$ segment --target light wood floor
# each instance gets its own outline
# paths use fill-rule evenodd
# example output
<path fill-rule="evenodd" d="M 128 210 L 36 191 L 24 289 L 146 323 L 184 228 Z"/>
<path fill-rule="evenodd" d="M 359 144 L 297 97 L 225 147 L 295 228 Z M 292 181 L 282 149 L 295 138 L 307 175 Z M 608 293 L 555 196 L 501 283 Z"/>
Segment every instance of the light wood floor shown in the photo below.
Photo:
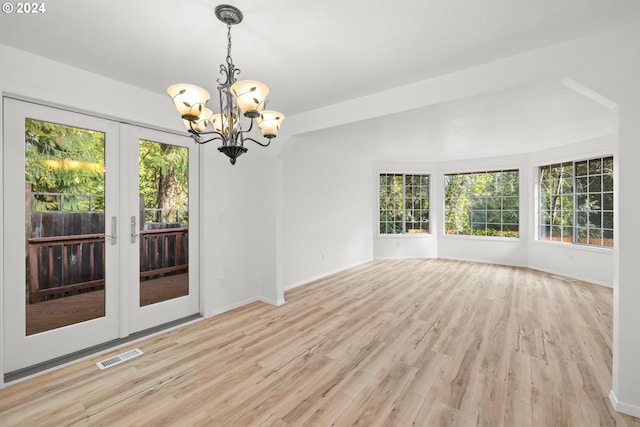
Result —
<path fill-rule="evenodd" d="M 216 317 L 192 324 L 134 345 L 146 354 L 101 372 L 93 363 L 110 355 L 82 362 L 0 390 L 0 425 L 181 426 L 410 426 L 640 426 L 640 421 L 614 412 L 607 398 L 611 383 L 612 290 L 580 282 L 566 282 L 556 277 L 524 269 L 442 260 L 394 260 L 371 262 L 286 293 L 287 304 L 277 308 L 263 303 L 254 303 Z M 131 346 L 112 352 L 116 355 Z"/>

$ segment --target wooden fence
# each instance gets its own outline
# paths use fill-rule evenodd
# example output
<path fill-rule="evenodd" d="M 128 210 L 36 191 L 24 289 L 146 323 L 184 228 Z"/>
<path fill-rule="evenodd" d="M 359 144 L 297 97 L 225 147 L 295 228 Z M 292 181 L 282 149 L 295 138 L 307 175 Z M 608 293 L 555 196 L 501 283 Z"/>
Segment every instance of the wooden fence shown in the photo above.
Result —
<path fill-rule="evenodd" d="M 28 239 L 28 299 L 31 304 L 54 298 L 62 297 L 85 291 L 104 289 L 104 235 L 95 234 L 87 235 L 43 237 Z"/>
<path fill-rule="evenodd" d="M 105 248 L 105 234 L 83 234 L 67 236 L 37 237 L 28 239 L 28 301 L 32 304 L 51 299 L 104 288 L 105 270 L 104 266 Z M 140 231 L 140 280 L 147 280 L 166 275 L 188 272 L 188 226 Z"/>
<path fill-rule="evenodd" d="M 188 271 L 188 227 L 179 227 L 175 228 L 171 228 L 151 230 L 144 230 L 140 231 L 140 276 L 141 280 L 147 279 L 172 273 L 179 273 Z"/>

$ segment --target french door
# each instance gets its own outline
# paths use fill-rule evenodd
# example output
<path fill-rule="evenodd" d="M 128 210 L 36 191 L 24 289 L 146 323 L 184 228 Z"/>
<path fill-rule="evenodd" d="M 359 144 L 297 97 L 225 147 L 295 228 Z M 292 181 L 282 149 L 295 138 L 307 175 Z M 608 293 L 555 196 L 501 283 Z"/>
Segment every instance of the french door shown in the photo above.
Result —
<path fill-rule="evenodd" d="M 197 249 L 197 151 L 185 138 L 26 102 L 4 98 L 3 193 L 5 210 L 3 219 L 4 289 L 3 307 L 4 323 L 4 373 L 13 372 L 198 312 Z"/>
<path fill-rule="evenodd" d="M 129 178 L 122 186 L 126 211 L 130 214 L 125 218 L 128 229 L 126 249 L 121 252 L 123 258 L 122 283 L 134 281 L 135 285 L 126 287 L 130 315 L 128 332 L 136 332 L 198 312 L 199 297 L 197 256 L 198 240 L 198 208 L 197 149 L 190 139 L 149 129 L 123 125 L 123 139 L 128 142 L 123 145 L 122 157 L 136 161 L 126 161 L 127 169 L 122 175 Z"/>

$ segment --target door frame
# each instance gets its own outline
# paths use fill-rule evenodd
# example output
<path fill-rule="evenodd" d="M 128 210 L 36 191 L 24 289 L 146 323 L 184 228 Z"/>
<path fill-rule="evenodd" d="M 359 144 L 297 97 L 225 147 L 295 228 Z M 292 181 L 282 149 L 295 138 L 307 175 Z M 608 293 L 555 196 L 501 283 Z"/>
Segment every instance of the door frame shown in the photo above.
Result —
<path fill-rule="evenodd" d="M 0 172 L 0 272 L 5 272 L 4 261 L 4 232 L 4 172 Z M 2 89 L 2 83 L 0 80 L 0 165 L 4 165 L 4 106 L 5 98 Z M 4 371 L 4 312 L 0 317 L 0 389 L 5 388 Z M 4 273 L 0 273 L 0 307 L 4 307 Z"/>
<path fill-rule="evenodd" d="M 46 349 L 46 359 L 50 360 L 115 339 L 119 337 L 118 325 L 120 314 L 118 305 L 120 289 L 115 276 L 109 279 L 109 271 L 119 271 L 119 246 L 106 243 L 105 239 L 105 316 L 75 324 L 27 336 L 25 329 L 24 285 L 26 281 L 26 272 L 24 266 L 25 255 L 23 249 L 17 250 L 4 249 L 5 264 L 20 266 L 12 269 L 3 268 L 4 284 L 16 282 L 21 285 L 3 287 L 3 313 L 4 319 L 3 340 L 3 370 L 10 372 L 43 362 L 42 351 Z M 105 164 L 120 158 L 120 149 L 117 122 L 22 101 L 5 98 L 3 115 L 6 120 L 3 130 L 3 143 L 4 161 L 13 166 L 7 169 L 3 163 L 3 174 L 24 175 L 25 154 L 24 147 L 25 118 L 29 118 L 102 132 L 105 136 Z M 26 220 L 24 205 L 24 185 L 21 179 L 18 186 L 3 186 L 3 198 L 7 200 L 17 200 L 20 207 L 3 213 L 3 246 L 8 245 L 11 237 L 15 236 L 20 245 L 25 243 L 24 225 Z M 119 162 L 115 161 L 105 178 L 105 196 L 109 198 L 109 203 L 105 203 L 105 219 L 119 215 Z M 105 234 L 112 233 L 110 221 L 105 221 Z M 23 143 L 7 143 L 15 138 Z M 8 328 L 13 322 L 21 326 L 14 328 Z M 4 180 L 8 185 L 10 176 L 5 176 Z M 22 226 L 15 227 L 16 222 Z"/>
<path fill-rule="evenodd" d="M 36 109 L 54 111 L 53 116 L 75 117 L 73 120 L 65 119 L 57 120 L 31 115 L 34 119 L 55 122 L 71 126 L 77 125 L 75 120 L 99 123 L 107 123 L 112 139 L 118 139 L 111 149 L 116 151 L 117 166 L 112 166 L 109 171 L 117 181 L 116 185 L 119 193 L 118 198 L 118 249 L 129 237 L 130 225 L 126 220 L 125 209 L 137 213 L 138 209 L 137 197 L 132 210 L 128 205 L 132 201 L 127 199 L 122 190 L 128 188 L 128 183 L 120 177 L 126 168 L 120 165 L 120 160 L 124 154 L 122 150 L 130 134 L 141 134 L 142 138 L 151 140 L 166 139 L 188 148 L 190 155 L 190 163 L 195 169 L 190 175 L 189 207 L 190 211 L 189 224 L 195 228 L 199 225 L 199 191 L 201 158 L 200 148 L 182 134 L 176 132 L 126 124 L 119 121 L 76 110 L 4 94 L 0 91 L 0 162 L 3 166 L 0 176 L 0 249 L 0 307 L 4 307 L 7 302 L 5 296 L 10 278 L 5 279 L 5 258 L 9 251 L 4 251 L 5 239 L 5 198 L 16 197 L 18 192 L 6 192 L 4 173 L 4 162 L 7 158 L 6 117 L 8 113 L 7 103 L 17 102 L 29 105 Z M 95 343 L 81 345 L 82 350 L 107 343 L 113 339 L 125 338 L 136 332 L 159 325 L 157 324 L 139 324 L 134 328 L 135 321 L 131 315 L 129 288 L 122 279 L 125 268 L 121 268 L 125 250 L 119 250 L 119 254 L 116 258 L 119 265 L 116 271 L 120 271 L 117 284 L 111 292 L 113 298 L 117 300 L 115 307 L 105 307 L 107 315 L 110 311 L 116 322 L 116 333 L 105 334 L 97 333 Z M 191 303 L 191 312 L 174 320 L 197 314 L 203 315 L 203 304 L 201 293 L 199 265 L 200 249 L 198 232 L 194 231 L 190 238 L 189 247 L 190 295 L 192 290 L 191 281 L 195 284 L 195 303 Z M 5 369 L 6 360 L 7 336 L 5 329 L 9 323 L 4 308 L 0 320 L 0 389 L 5 386 L 4 376 L 12 369 Z M 167 308 L 167 304 L 159 303 L 159 307 L 146 312 L 159 311 Z M 100 128 L 78 124 L 77 127 L 101 130 Z M 69 355 L 76 350 L 65 350 L 61 356 Z M 110 221 L 106 221 L 106 234 L 109 233 Z M 21 192 L 19 201 L 24 199 L 24 194 Z M 112 216 L 105 211 L 105 218 Z M 109 144 L 105 141 L 105 151 Z M 25 219 L 24 208 L 21 215 Z M 92 322 L 99 319 L 95 319 L 83 323 Z M 160 324 L 172 321 L 166 320 Z M 23 259 L 20 265 L 24 265 Z"/>
<path fill-rule="evenodd" d="M 121 223 L 121 232 L 124 239 L 121 244 L 127 249 L 121 251 L 121 280 L 122 286 L 121 298 L 123 323 L 129 334 L 141 331 L 201 312 L 199 273 L 199 202 L 199 157 L 198 147 L 188 138 L 152 129 L 122 124 L 121 129 L 121 146 L 123 158 L 138 159 L 138 147 L 141 139 L 183 147 L 189 149 L 189 236 L 188 241 L 189 273 L 189 295 L 168 300 L 140 307 L 139 281 L 137 278 L 133 286 L 126 286 L 127 278 L 139 277 L 139 236 L 131 243 L 130 217 L 135 216 L 136 224 L 140 224 L 138 193 L 126 190 L 139 187 L 138 167 L 133 168 L 133 162 L 127 162 L 121 174 L 121 194 L 124 198 L 120 203 L 127 214 Z"/>

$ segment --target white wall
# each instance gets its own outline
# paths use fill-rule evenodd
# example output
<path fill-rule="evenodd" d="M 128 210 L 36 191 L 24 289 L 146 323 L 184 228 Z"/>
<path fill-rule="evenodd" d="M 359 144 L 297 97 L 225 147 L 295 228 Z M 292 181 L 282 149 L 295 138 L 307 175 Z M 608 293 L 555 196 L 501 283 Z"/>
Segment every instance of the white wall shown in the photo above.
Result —
<path fill-rule="evenodd" d="M 293 148 L 274 163 L 268 155 L 264 155 L 265 163 L 256 168 L 255 159 L 240 158 L 237 162 L 255 166 L 239 177 L 239 169 L 224 169 L 214 146 L 203 146 L 202 219 L 215 215 L 211 224 L 203 225 L 202 252 L 204 312 L 211 314 L 255 298 L 281 300 L 284 287 L 367 260 L 373 257 L 371 162 L 357 157 L 326 152 L 320 147 L 310 145 L 300 150 Z M 619 116 L 617 155 L 616 244 L 614 251 L 614 327 L 612 401 L 617 409 L 640 417 L 640 335 L 636 332 L 640 319 L 640 279 L 636 266 L 639 255 L 640 227 L 636 218 L 640 208 L 637 190 L 640 180 L 640 169 L 636 164 L 640 156 L 640 83 L 640 22 L 628 26 L 536 50 L 288 118 L 291 135 L 462 98 L 566 76 L 616 102 Z M 39 100 L 159 128 L 179 129 L 173 109 L 165 97 L 0 45 L 0 90 Z M 531 251 L 531 259 L 549 265 L 550 256 L 540 256 L 543 246 L 517 244 L 507 251 L 494 244 L 495 256 L 522 261 Z M 316 191 L 326 203 L 355 201 L 350 211 L 309 211 L 318 208 L 304 188 Z M 251 199 L 268 210 L 280 209 L 249 228 L 243 228 L 251 219 L 247 211 L 253 207 Z M 459 255 L 475 244 L 441 239 L 438 250 L 445 254 Z M 353 191 L 339 190 L 334 194 L 327 192 L 330 184 L 347 185 Z M 591 264 L 591 257 L 576 253 L 573 260 Z M 230 222 L 216 223 L 215 217 L 221 209 Z M 211 282 L 222 276 L 227 279 L 224 289 Z M 264 240 L 250 231 L 263 232 Z M 309 220 L 300 219 L 297 215 L 306 215 Z M 275 235 L 276 243 L 266 241 Z M 278 250 L 277 258 L 268 252 Z M 258 147 L 246 156 L 253 156 Z M 277 260 L 277 269 L 270 264 Z"/>
<path fill-rule="evenodd" d="M 537 240 L 537 217 L 535 213 L 537 209 L 538 167 L 542 165 L 565 161 L 579 160 L 615 154 L 615 136 L 609 135 L 570 144 L 550 150 L 534 152 L 528 155 L 486 159 L 477 159 L 440 163 L 438 170 L 440 180 L 443 173 L 464 172 L 516 168 L 520 169 L 520 214 L 521 234 L 519 239 L 482 238 L 469 236 L 453 236 L 443 235 L 441 227 L 437 229 L 438 237 L 438 257 L 528 267 L 551 273 L 587 281 L 613 288 L 614 268 L 613 260 L 614 254 L 612 248 L 600 248 L 569 244 L 546 242 Z M 443 200 L 441 196 L 438 200 L 434 200 L 434 208 L 438 209 L 436 215 L 442 217 Z M 437 190 L 441 191 L 443 184 L 441 180 L 437 182 Z"/>
<path fill-rule="evenodd" d="M 373 162 L 373 178 L 370 185 L 376 192 L 379 173 L 398 172 L 431 174 L 430 215 L 430 235 L 378 235 L 377 230 L 377 198 L 374 194 L 371 208 L 374 213 L 373 230 L 373 258 L 445 258 L 534 268 L 543 271 L 603 285 L 613 288 L 613 249 L 596 248 L 577 245 L 536 241 L 537 232 L 535 210 L 537 203 L 534 198 L 537 190 L 537 171 L 539 166 L 556 162 L 576 160 L 614 154 L 614 136 L 607 136 L 571 144 L 554 149 L 532 153 L 528 155 L 472 159 L 434 163 L 398 162 Z M 447 235 L 443 234 L 443 176 L 447 173 L 468 172 L 515 168 L 520 170 L 521 237 L 517 239 Z"/>
<path fill-rule="evenodd" d="M 602 248 L 552 242 L 539 241 L 535 239 L 537 218 L 533 216 L 529 228 L 533 238 L 528 240 L 528 266 L 535 269 L 590 282 L 613 288 L 614 280 L 614 251 L 610 248 Z M 529 188 L 534 190 L 538 185 L 538 178 L 537 171 L 539 166 L 561 162 L 586 159 L 616 154 L 616 145 L 617 139 L 614 135 L 595 137 L 590 140 L 582 141 L 554 149 L 531 153 L 528 157 L 529 171 Z M 614 198 L 618 198 L 618 187 L 616 182 Z M 617 163 L 614 169 L 618 168 Z"/>
<path fill-rule="evenodd" d="M 284 245 L 283 270 L 284 290 L 323 276 L 372 259 L 372 216 L 371 203 L 373 190 L 370 179 L 370 160 L 302 140 L 298 140 L 283 154 L 284 168 L 284 198 L 283 203 Z"/>
<path fill-rule="evenodd" d="M 200 197 L 201 216 L 200 262 L 201 268 L 201 310 L 203 315 L 210 316 L 258 299 L 275 303 L 277 298 L 275 264 L 275 153 L 258 146 L 249 147 L 249 152 L 240 158 L 235 166 L 230 165 L 227 158 L 217 151 L 215 143 L 200 146 L 201 156 L 200 168 L 201 174 Z M 164 96 L 8 47 L 0 44 L 0 95 L 13 96 L 133 124 L 184 134 L 184 129 L 168 96 Z M 2 366 L 3 343 L 0 339 L 0 366 Z M 224 288 L 220 287 L 219 278 L 225 279 Z M 4 287 L 0 276 L 0 296 Z M 0 388 L 3 376 L 0 371 Z"/>
<path fill-rule="evenodd" d="M 356 206 L 345 199 L 345 194 L 372 192 L 370 212 L 362 212 L 357 215 L 344 215 L 340 224 L 345 225 L 350 220 L 354 221 L 353 228 L 361 224 L 361 215 L 371 215 L 373 258 L 446 258 L 535 268 L 542 271 L 613 287 L 614 266 L 612 249 L 537 241 L 536 199 L 538 167 L 550 163 L 577 160 L 613 154 L 615 149 L 615 137 L 610 135 L 577 142 L 549 150 L 534 152 L 527 155 L 497 157 L 441 162 L 394 162 L 372 161 L 371 181 L 353 180 L 359 169 L 350 166 L 354 160 L 351 156 L 345 169 L 351 185 L 362 185 L 357 190 L 349 189 L 348 193 L 329 191 L 318 200 L 311 197 L 302 202 L 305 186 L 316 187 L 327 179 L 317 175 L 309 182 L 306 168 L 299 168 L 297 174 L 292 172 L 293 168 L 289 161 L 299 162 L 312 157 L 315 165 L 326 165 L 320 169 L 338 170 L 335 152 L 328 148 L 300 140 L 287 162 L 290 176 L 286 185 L 290 203 L 285 210 L 289 217 L 286 228 L 287 233 L 297 235 L 304 226 L 304 211 L 313 210 L 315 223 L 323 230 L 334 228 L 332 216 L 333 207 L 343 205 Z M 471 236 L 443 235 L 443 177 L 446 173 L 469 172 L 500 169 L 520 169 L 521 236 L 517 239 L 491 238 Z M 378 230 L 377 206 L 378 200 L 377 190 L 379 173 L 429 173 L 431 180 L 430 211 L 430 233 L 426 235 L 413 234 L 399 235 L 379 235 Z M 288 238 L 287 259 L 294 259 L 293 265 L 287 265 L 288 287 L 334 271 L 336 266 L 351 265 L 352 259 L 332 264 L 321 262 L 321 255 L 325 250 L 326 235 L 315 230 L 305 230 L 303 239 Z M 347 141 L 350 135 L 345 133 L 344 137 Z M 360 158 L 359 163 L 368 161 Z M 296 198 L 295 193 L 303 195 Z"/>
<path fill-rule="evenodd" d="M 637 189 L 640 182 L 640 169 L 636 164 L 640 156 L 640 85 L 637 80 L 640 73 L 640 22 L 627 26 L 535 50 L 445 75 L 301 114 L 290 119 L 291 132 L 295 135 L 315 130 L 337 126 L 476 95 L 566 77 L 602 95 L 612 101 L 619 115 L 617 145 L 614 153 L 617 157 L 617 190 L 615 222 L 614 275 L 614 318 L 613 373 L 611 399 L 616 409 L 640 417 L 640 370 L 636 367 L 640 356 L 640 336 L 637 332 L 640 316 L 637 306 L 640 301 L 640 279 L 636 266 L 640 253 L 637 243 L 640 239 L 640 227 L 636 218 L 640 208 L 640 200 L 637 196 Z M 532 262 L 553 270 L 562 269 L 560 265 L 551 263 L 552 254 L 541 255 L 542 247 L 526 242 L 504 250 L 501 244 L 491 245 L 499 259 L 519 263 L 527 261 L 530 249 L 532 253 Z M 474 254 L 487 246 L 481 242 L 479 248 L 466 249 L 475 245 L 439 239 L 438 246 L 439 255 L 450 254 L 456 256 Z M 574 253 L 574 262 L 596 265 L 592 257 L 598 253 Z M 533 168 L 525 160 L 522 164 L 529 172 L 529 184 L 533 182 Z M 523 207 L 532 202 L 525 200 Z M 527 239 L 532 238 L 530 228 Z M 283 256 L 279 262 L 286 262 Z"/>
<path fill-rule="evenodd" d="M 374 259 L 397 258 L 436 258 L 438 251 L 438 242 L 435 232 L 439 227 L 440 222 L 437 207 L 438 193 L 434 190 L 437 179 L 437 167 L 434 163 L 409 161 L 401 162 L 373 161 L 372 179 L 369 184 L 373 193 L 372 204 L 370 208 L 373 215 L 372 231 L 373 235 L 373 255 Z M 430 232 L 426 234 L 381 235 L 379 231 L 378 200 L 379 175 L 382 173 L 396 173 L 425 174 L 430 175 L 430 188 L 429 203 L 430 213 L 429 224 Z"/>
<path fill-rule="evenodd" d="M 257 145 L 248 147 L 249 151 L 238 158 L 235 165 L 230 165 L 228 158 L 217 151 L 214 145 L 204 154 L 201 163 L 202 183 L 207 189 L 202 195 L 201 235 L 202 283 L 207 285 L 205 292 L 205 316 L 217 314 L 259 299 L 277 305 L 275 289 L 275 207 L 274 194 L 275 182 L 273 153 Z"/>
<path fill-rule="evenodd" d="M 519 266 L 527 266 L 527 248 L 526 243 L 530 236 L 527 227 L 520 226 L 520 237 L 516 239 L 498 238 L 482 238 L 474 236 L 466 236 L 444 235 L 442 226 L 437 229 L 438 240 L 438 257 Z M 527 224 L 530 219 L 530 195 L 526 179 L 526 156 L 509 156 L 507 157 L 496 157 L 481 159 L 469 159 L 458 161 L 444 162 L 439 165 L 438 178 L 434 183 L 440 196 L 437 204 L 438 210 L 437 215 L 443 219 L 444 197 L 443 191 L 444 185 L 444 174 L 509 169 L 518 169 L 520 173 L 520 224 Z"/>
<path fill-rule="evenodd" d="M 438 239 L 431 233 L 423 235 L 417 234 L 387 235 L 380 235 L 376 233 L 374 236 L 374 259 L 381 259 L 408 258 L 437 258 L 438 248 Z"/>

